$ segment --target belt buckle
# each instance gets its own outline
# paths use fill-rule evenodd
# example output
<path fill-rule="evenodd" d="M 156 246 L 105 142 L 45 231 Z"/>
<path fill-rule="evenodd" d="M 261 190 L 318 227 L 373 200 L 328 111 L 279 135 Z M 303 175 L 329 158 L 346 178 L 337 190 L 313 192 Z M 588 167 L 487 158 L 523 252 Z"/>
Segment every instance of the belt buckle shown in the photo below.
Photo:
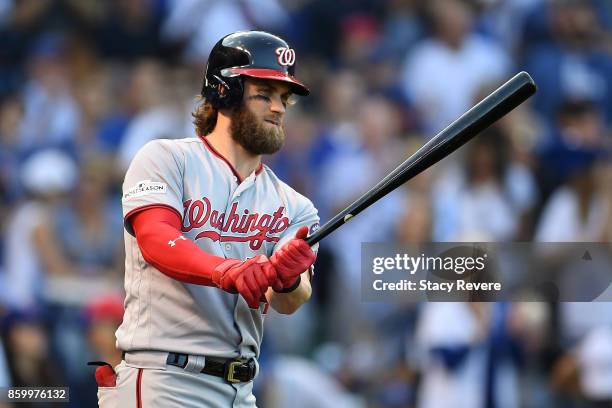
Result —
<path fill-rule="evenodd" d="M 240 361 L 233 361 L 227 366 L 226 373 L 226 380 L 231 383 L 239 383 L 242 381 L 241 380 L 234 377 L 236 373 L 235 372 L 236 368 L 241 365 L 244 364 Z"/>

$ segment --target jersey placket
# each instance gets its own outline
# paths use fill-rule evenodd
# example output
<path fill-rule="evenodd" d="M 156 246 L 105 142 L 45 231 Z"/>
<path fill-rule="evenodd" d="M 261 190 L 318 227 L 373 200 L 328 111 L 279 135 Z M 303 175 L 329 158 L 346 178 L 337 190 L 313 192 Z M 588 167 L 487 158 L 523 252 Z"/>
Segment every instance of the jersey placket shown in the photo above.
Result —
<path fill-rule="evenodd" d="M 237 352 L 240 357 L 251 355 L 254 351 L 252 346 L 245 342 L 247 335 L 250 331 L 250 325 L 246 323 L 253 319 L 253 314 L 250 308 L 246 308 L 238 307 L 239 301 L 234 304 L 233 317 L 241 339 L 237 346 Z M 257 175 L 253 172 L 237 186 L 233 192 L 230 200 L 228 200 L 225 210 L 226 217 L 231 212 L 231 208 L 234 203 L 239 203 L 240 196 L 248 195 L 254 187 Z M 241 251 L 236 247 L 239 245 L 248 245 L 248 242 L 237 242 L 227 241 L 221 246 L 227 258 L 234 257 L 240 257 Z M 242 210 L 237 208 L 238 214 L 242 215 Z M 232 234 L 229 230 L 224 234 Z M 264 319 L 260 314 L 258 319 Z M 258 308 L 261 312 L 262 307 Z"/>
<path fill-rule="evenodd" d="M 239 203 L 239 199 L 242 194 L 254 185 L 255 175 L 253 172 L 236 187 L 226 205 L 225 212 L 227 218 L 230 213 L 233 203 Z M 222 245 L 222 249 L 227 259 L 228 258 L 235 258 L 239 255 L 239 251 L 234 252 L 234 248 L 236 244 L 241 244 L 246 245 L 246 243 L 232 243 L 232 241 L 225 241 Z M 227 232 L 220 231 L 221 236 L 220 240 L 223 241 L 223 237 L 229 234 L 231 235 L 229 228 Z M 242 216 L 242 210 L 238 209 L 239 216 Z M 226 217 L 225 223 L 229 222 Z"/>

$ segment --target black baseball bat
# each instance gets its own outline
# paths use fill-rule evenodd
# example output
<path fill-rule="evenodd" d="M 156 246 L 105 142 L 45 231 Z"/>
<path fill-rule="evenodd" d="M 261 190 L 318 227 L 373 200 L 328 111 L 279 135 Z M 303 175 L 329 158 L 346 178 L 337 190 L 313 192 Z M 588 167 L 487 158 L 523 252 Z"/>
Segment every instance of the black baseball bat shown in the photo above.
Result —
<path fill-rule="evenodd" d="M 456 150 L 499 119 L 517 107 L 535 93 L 537 87 L 530 75 L 524 71 L 519 73 L 498 88 L 435 136 L 376 185 L 326 223 L 305 240 L 312 246 L 334 231 L 384 196 L 444 158 Z"/>

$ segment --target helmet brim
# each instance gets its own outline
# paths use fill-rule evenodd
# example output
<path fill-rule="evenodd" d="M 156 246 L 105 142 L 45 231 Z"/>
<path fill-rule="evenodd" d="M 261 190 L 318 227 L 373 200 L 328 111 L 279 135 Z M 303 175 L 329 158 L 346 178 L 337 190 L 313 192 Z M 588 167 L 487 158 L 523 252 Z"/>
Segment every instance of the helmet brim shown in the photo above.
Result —
<path fill-rule="evenodd" d="M 309 89 L 302 83 L 294 77 L 286 73 L 272 69 L 254 68 L 229 68 L 222 70 L 238 75 L 244 75 L 249 77 L 274 80 L 282 81 L 290 84 L 293 93 L 302 96 L 306 96 L 310 94 Z"/>

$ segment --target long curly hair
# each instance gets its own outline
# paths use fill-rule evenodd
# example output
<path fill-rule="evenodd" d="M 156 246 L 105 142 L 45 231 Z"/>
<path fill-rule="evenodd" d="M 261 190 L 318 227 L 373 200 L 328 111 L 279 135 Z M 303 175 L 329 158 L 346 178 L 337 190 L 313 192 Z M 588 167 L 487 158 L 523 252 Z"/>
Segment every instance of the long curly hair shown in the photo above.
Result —
<path fill-rule="evenodd" d="M 197 134 L 200 136 L 205 136 L 212 132 L 216 125 L 217 121 L 218 114 L 218 110 L 214 108 L 210 102 L 206 101 L 203 97 L 199 97 L 199 101 L 198 105 L 192 113 L 192 117 L 194 118 L 193 122 L 195 126 Z"/>

